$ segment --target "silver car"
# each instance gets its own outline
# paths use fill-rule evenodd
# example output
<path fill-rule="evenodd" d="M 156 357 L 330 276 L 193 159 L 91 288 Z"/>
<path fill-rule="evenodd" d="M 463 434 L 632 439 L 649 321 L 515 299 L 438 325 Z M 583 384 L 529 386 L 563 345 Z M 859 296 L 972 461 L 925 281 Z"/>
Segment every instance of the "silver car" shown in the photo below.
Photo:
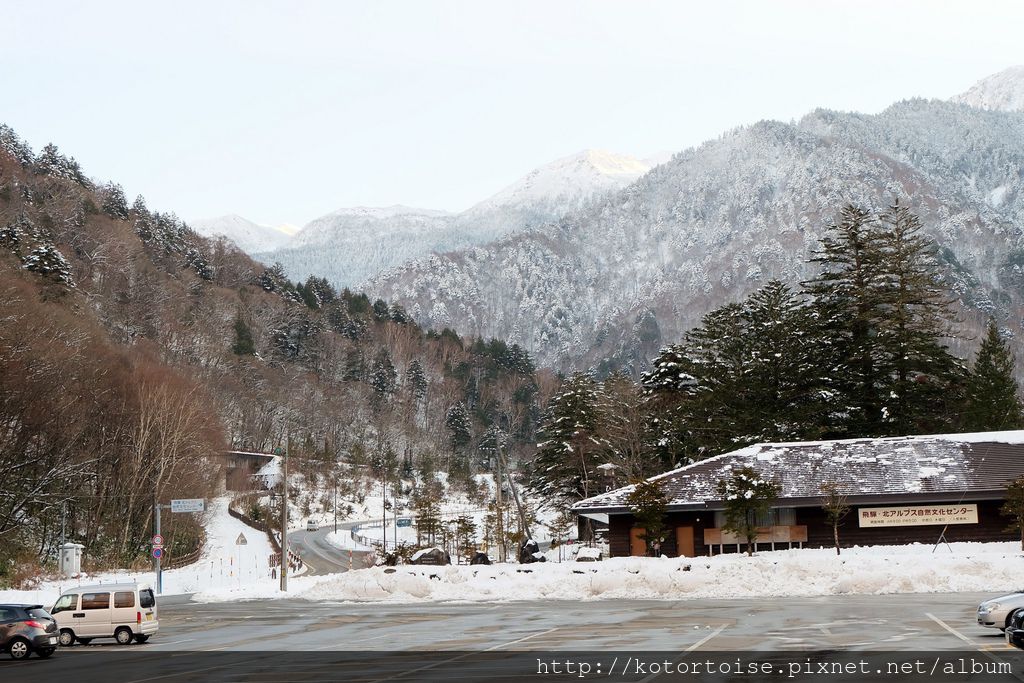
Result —
<path fill-rule="evenodd" d="M 1009 615 L 1015 610 L 1024 607 L 1024 592 L 1017 592 L 984 601 L 978 606 L 977 615 L 977 621 L 980 626 L 990 627 L 1005 630 L 1008 624 Z"/>

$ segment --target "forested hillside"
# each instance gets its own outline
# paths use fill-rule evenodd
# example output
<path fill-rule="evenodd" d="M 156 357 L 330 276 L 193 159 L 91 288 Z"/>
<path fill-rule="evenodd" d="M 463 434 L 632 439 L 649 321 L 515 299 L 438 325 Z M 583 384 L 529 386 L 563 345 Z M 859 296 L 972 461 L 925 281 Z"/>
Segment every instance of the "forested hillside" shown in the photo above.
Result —
<path fill-rule="evenodd" d="M 947 342 L 958 325 L 952 293 L 936 248 L 914 213 L 898 202 L 877 213 L 850 204 L 842 208 L 814 252 L 819 275 L 796 288 L 774 279 L 742 300 L 727 303 L 706 314 L 683 338 L 659 351 L 639 386 L 618 372 L 601 381 L 583 372 L 572 375 L 553 397 L 539 428 L 540 442 L 532 470 L 531 484 L 539 494 L 570 504 L 604 490 L 607 485 L 636 481 L 672 467 L 758 443 L 1022 429 L 1024 418 L 1015 372 L 1015 339 L 991 319 L 983 339 L 971 341 L 973 362 L 952 353 Z"/>
<path fill-rule="evenodd" d="M 403 305 L 421 322 L 522 344 L 543 365 L 565 368 L 625 369 L 638 379 L 660 346 L 677 339 L 716 306 L 743 298 L 775 278 L 793 286 L 816 275 L 813 254 L 837 210 L 848 201 L 876 211 L 899 198 L 920 216 L 926 233 L 939 245 L 944 277 L 962 305 L 968 336 L 980 334 L 990 313 L 1019 334 L 1024 313 L 1024 229 L 1024 195 L 1020 170 L 1024 165 L 1024 113 L 984 110 L 945 101 L 907 100 L 874 115 L 818 110 L 796 123 L 761 121 L 687 150 L 602 201 L 528 233 L 513 234 L 488 245 L 423 259 L 371 281 L 368 291 Z M 955 348 L 962 355 L 971 347 L 966 341 Z"/>
<path fill-rule="evenodd" d="M 118 184 L 90 181 L 78 163 L 50 144 L 37 155 L 7 126 L 0 131 L 0 408 L 0 574 L 16 564 L 51 557 L 66 518 L 66 537 L 88 543 L 91 559 L 101 563 L 144 561 L 152 500 L 205 495 L 214 483 L 217 465 L 206 457 L 228 448 L 266 451 L 289 441 L 299 467 L 328 473 L 342 464 L 350 471 L 432 467 L 443 457 L 456 487 L 485 465 L 471 456 L 482 438 L 505 443 L 514 461 L 528 453 L 542 401 L 556 380 L 535 370 L 530 357 L 515 345 L 460 338 L 449 330 L 424 332 L 402 309 L 346 290 L 337 292 L 321 278 L 293 284 L 278 269 L 261 266 L 226 242 L 201 238 L 173 214 L 152 210 L 141 196 L 129 203 Z M 198 529 L 182 529 L 172 543 L 194 547 Z"/>

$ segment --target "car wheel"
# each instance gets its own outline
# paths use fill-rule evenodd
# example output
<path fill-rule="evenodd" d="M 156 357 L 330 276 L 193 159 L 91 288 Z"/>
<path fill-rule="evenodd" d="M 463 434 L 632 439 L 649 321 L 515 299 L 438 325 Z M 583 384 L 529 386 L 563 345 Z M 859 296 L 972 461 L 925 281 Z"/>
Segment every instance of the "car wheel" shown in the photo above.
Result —
<path fill-rule="evenodd" d="M 59 634 L 58 641 L 61 646 L 67 647 L 72 646 L 76 642 L 76 638 L 72 630 L 68 629 L 62 629 Z"/>
<path fill-rule="evenodd" d="M 132 641 L 133 635 L 131 630 L 126 627 L 119 627 L 115 632 L 114 636 L 117 643 L 123 645 L 127 645 Z"/>
<path fill-rule="evenodd" d="M 142 644 L 142 643 L 146 643 L 149 639 L 149 635 L 138 634 L 135 637 L 136 642 Z"/>
<path fill-rule="evenodd" d="M 50 647 L 45 648 L 41 648 L 36 651 L 37 656 L 44 659 L 50 657 L 54 653 L 56 648 Z"/>
<path fill-rule="evenodd" d="M 27 659 L 31 650 L 28 641 L 19 637 L 12 640 L 9 645 L 9 653 L 12 659 L 17 660 Z"/>

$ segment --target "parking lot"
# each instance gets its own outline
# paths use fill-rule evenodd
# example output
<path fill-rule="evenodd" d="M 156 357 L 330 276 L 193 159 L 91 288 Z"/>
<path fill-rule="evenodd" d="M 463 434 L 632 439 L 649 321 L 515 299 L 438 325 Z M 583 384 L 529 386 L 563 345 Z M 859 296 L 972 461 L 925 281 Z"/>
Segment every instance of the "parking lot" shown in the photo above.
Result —
<path fill-rule="evenodd" d="M 61 650 L 50 660 L 0 664 L 0 678 L 14 666 L 31 667 L 34 675 L 73 676 L 76 683 L 111 680 L 139 683 L 190 681 L 337 681 L 439 680 L 518 680 L 557 653 L 579 653 L 584 657 L 652 653 L 682 657 L 706 652 L 708 656 L 800 659 L 809 651 L 849 657 L 850 653 L 947 653 L 959 657 L 969 653 L 984 662 L 1014 662 L 1012 677 L 985 680 L 1020 680 L 1022 654 L 1006 645 L 999 630 L 979 628 L 974 621 L 977 603 L 993 595 L 960 593 L 735 600 L 566 602 L 481 604 L 361 604 L 274 600 L 204 604 L 166 600 L 160 607 L 161 632 L 147 644 L 120 647 L 107 640 Z M 654 680 L 648 675 L 620 676 L 611 680 Z"/>
<path fill-rule="evenodd" d="M 645 601 L 610 600 L 579 603 L 566 602 L 479 604 L 362 604 L 275 600 L 222 603 L 160 604 L 161 632 L 146 645 L 130 647 L 155 651 L 217 651 L 478 650 L 490 648 L 533 650 L 633 649 L 670 651 L 689 650 L 906 650 L 1007 650 L 1000 631 L 978 627 L 975 621 L 976 604 L 993 595 L 962 593 L 840 596 L 743 600 Z M 88 647 L 78 646 L 59 653 L 71 655 L 114 647 L 97 641 Z"/>

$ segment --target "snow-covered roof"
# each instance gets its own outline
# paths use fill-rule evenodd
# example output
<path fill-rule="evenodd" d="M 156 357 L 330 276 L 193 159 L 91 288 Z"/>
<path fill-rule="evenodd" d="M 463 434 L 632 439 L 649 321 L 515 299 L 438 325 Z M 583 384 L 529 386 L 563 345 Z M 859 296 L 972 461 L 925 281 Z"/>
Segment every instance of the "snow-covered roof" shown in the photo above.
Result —
<path fill-rule="evenodd" d="M 995 432 L 827 441 L 759 444 L 697 462 L 653 477 L 649 481 L 660 481 L 668 497 L 670 508 L 721 507 L 716 483 L 728 476 L 734 468 L 749 466 L 780 486 L 779 500 L 790 504 L 820 500 L 822 483 L 834 483 L 840 492 L 856 499 L 903 496 L 911 499 L 955 497 L 973 494 L 998 494 L 1013 480 L 1024 475 L 1024 431 Z M 578 502 L 573 509 L 579 512 L 624 512 L 628 510 L 627 497 L 634 487 L 628 486 Z"/>

